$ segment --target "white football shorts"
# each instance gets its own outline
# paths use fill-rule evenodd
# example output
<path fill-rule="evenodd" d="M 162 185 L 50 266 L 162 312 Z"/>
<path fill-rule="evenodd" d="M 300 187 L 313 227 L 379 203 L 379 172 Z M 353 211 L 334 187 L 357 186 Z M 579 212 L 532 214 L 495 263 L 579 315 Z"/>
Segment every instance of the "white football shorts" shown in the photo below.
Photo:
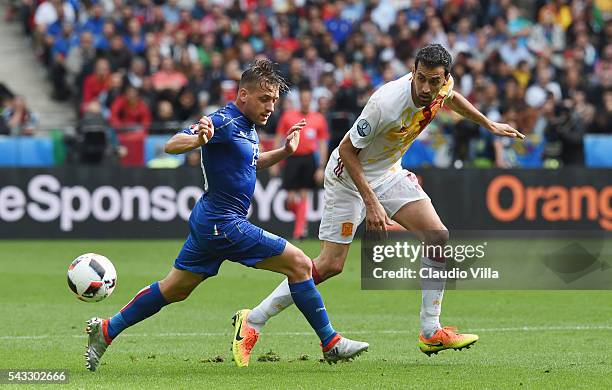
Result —
<path fill-rule="evenodd" d="M 347 244 L 352 242 L 357 228 L 365 218 L 366 210 L 360 194 L 341 183 L 326 176 L 324 186 L 324 204 L 319 231 L 319 239 L 330 242 Z M 415 174 L 406 170 L 400 170 L 392 178 L 373 190 L 390 219 L 403 206 L 408 203 L 429 198 L 419 184 Z"/>

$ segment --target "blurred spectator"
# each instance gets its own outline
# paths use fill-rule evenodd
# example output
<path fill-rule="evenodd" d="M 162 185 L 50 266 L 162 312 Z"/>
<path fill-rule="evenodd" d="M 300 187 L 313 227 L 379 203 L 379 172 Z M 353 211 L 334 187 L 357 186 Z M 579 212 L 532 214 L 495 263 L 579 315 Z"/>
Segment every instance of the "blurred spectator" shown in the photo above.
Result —
<path fill-rule="evenodd" d="M 49 26 L 57 22 L 60 18 L 69 23 L 74 23 L 76 18 L 75 10 L 69 1 L 55 0 L 50 0 L 46 1 L 42 1 L 36 10 L 34 17 L 34 22 L 39 33 L 44 35 L 46 33 L 48 26 Z"/>
<path fill-rule="evenodd" d="M 173 61 L 178 63 L 183 55 L 183 51 L 185 51 L 190 62 L 198 61 L 198 50 L 196 46 L 188 41 L 188 36 L 186 31 L 182 30 L 177 30 L 174 34 L 174 39 L 162 42 L 160 46 L 160 54 L 164 57 L 170 57 Z"/>
<path fill-rule="evenodd" d="M 276 49 L 281 48 L 286 50 L 290 53 L 294 52 L 299 49 L 300 44 L 298 40 L 293 37 L 291 33 L 289 23 L 282 21 L 284 22 L 279 23 L 273 42 L 273 47 Z"/>
<path fill-rule="evenodd" d="M 56 100 L 64 100 L 68 99 L 71 93 L 71 89 L 67 82 L 67 66 L 66 59 L 70 51 L 78 45 L 78 35 L 74 34 L 73 27 L 71 23 L 64 23 L 60 34 L 54 37 L 48 36 L 48 43 L 50 46 L 50 67 L 49 71 L 53 89 L 52 97 Z"/>
<path fill-rule="evenodd" d="M 148 130 L 151 123 L 151 114 L 149 109 L 143 100 L 139 95 L 138 89 L 132 85 L 128 84 L 125 89 L 125 93 L 117 98 L 112 104 L 111 108 L 110 123 L 115 130 L 139 130 L 141 129 Z"/>
<path fill-rule="evenodd" d="M 150 131 L 152 133 L 171 133 L 175 131 L 181 127 L 181 123 L 177 119 L 176 114 L 175 116 L 173 105 L 168 100 L 162 100 L 157 103 L 156 109 L 154 113 L 153 123 L 151 124 Z"/>
<path fill-rule="evenodd" d="M 186 167 L 196 167 L 201 169 L 201 153 L 199 149 L 196 149 L 186 154 L 185 159 L 183 166 Z"/>
<path fill-rule="evenodd" d="M 123 75 L 118 72 L 111 73 L 109 88 L 105 91 L 99 95 L 99 99 L 103 104 L 106 117 L 108 113 L 116 99 L 120 97 L 123 94 L 124 90 Z"/>
<path fill-rule="evenodd" d="M 603 52 L 599 61 L 597 61 L 594 67 L 593 81 L 601 86 L 601 88 L 607 88 L 612 87 L 612 43 L 609 43 L 604 47 Z"/>
<path fill-rule="evenodd" d="M 601 133 L 605 133 L 612 134 L 612 87 L 610 87 L 604 91 L 603 98 L 603 107 L 600 107 L 595 113 L 592 127 L 590 128 L 590 132 Z"/>
<path fill-rule="evenodd" d="M 81 30 L 83 32 L 88 32 L 95 36 L 101 36 L 104 31 L 105 20 L 104 15 L 104 9 L 101 2 L 98 2 L 93 4 L 89 13 L 89 16 L 83 24 L 82 23 Z"/>
<path fill-rule="evenodd" d="M 177 5 L 178 0 L 168 0 L 162 7 L 164 18 L 168 23 L 175 24 L 179 22 L 180 18 L 180 10 Z"/>
<path fill-rule="evenodd" d="M 302 67 L 302 71 L 303 75 L 307 77 L 313 87 L 319 86 L 319 80 L 323 72 L 324 65 L 323 60 L 320 59 L 317 50 L 313 45 L 306 50 L 304 57 L 304 61 Z"/>
<path fill-rule="evenodd" d="M 500 48 L 499 52 L 501 56 L 503 61 L 513 68 L 517 66 L 520 61 L 526 61 L 531 67 L 534 61 L 532 55 L 526 47 L 519 45 L 519 36 L 515 34 L 511 36 L 509 41 L 503 44 Z"/>
<path fill-rule="evenodd" d="M 97 99 L 100 94 L 108 90 L 110 86 L 111 77 L 109 61 L 104 58 L 99 58 L 95 64 L 94 72 L 86 77 L 84 82 L 82 96 L 82 107 L 83 107 L 95 99 Z"/>
<path fill-rule="evenodd" d="M 85 31 L 80 36 L 79 43 L 77 46 L 73 46 L 69 51 L 65 61 L 66 73 L 66 81 L 69 86 L 76 87 L 82 86 L 84 75 L 92 70 L 96 55 L 96 50 L 94 46 L 94 38 L 92 32 Z M 80 91 L 81 88 L 76 88 L 76 91 Z"/>
<path fill-rule="evenodd" d="M 79 121 L 77 128 L 78 135 L 76 140 L 70 142 L 69 146 L 75 150 L 69 155 L 77 157 L 79 162 L 85 164 L 99 164 L 103 162 L 115 162 L 118 155 L 122 153 L 122 149 L 119 145 L 115 132 L 112 130 L 102 114 L 102 105 L 97 101 L 92 101 L 85 106 L 82 118 Z"/>
<path fill-rule="evenodd" d="M 529 65 L 526 60 L 521 60 L 517 65 L 513 73 L 512 74 L 514 78 L 518 83 L 521 88 L 526 88 L 529 84 L 531 80 L 532 76 L 531 69 L 530 71 Z"/>
<path fill-rule="evenodd" d="M 531 30 L 527 44 L 528 49 L 537 56 L 543 56 L 547 58 L 554 56 L 559 57 L 562 51 L 565 47 L 565 38 L 563 30 L 561 26 L 555 23 L 555 16 L 552 4 L 541 8 L 539 14 L 539 23 L 534 25 Z"/>
<path fill-rule="evenodd" d="M 187 84 L 187 79 L 185 75 L 175 69 L 174 61 L 170 58 L 167 57 L 162 59 L 161 69 L 153 74 L 152 78 L 153 86 L 158 92 L 160 91 L 169 90 L 175 93 Z"/>
<path fill-rule="evenodd" d="M 211 33 L 207 33 L 209 34 L 204 34 L 201 40 L 203 42 L 197 48 L 198 57 L 199 61 L 202 65 L 207 66 L 211 63 L 211 58 L 213 54 L 218 52 L 215 41 L 216 39 L 215 35 Z"/>
<path fill-rule="evenodd" d="M 129 50 L 132 54 L 141 55 L 145 51 L 146 47 L 145 37 L 141 27 L 140 21 L 134 17 L 128 23 L 128 32 L 124 39 L 126 45 Z"/>
<path fill-rule="evenodd" d="M 152 109 L 155 105 L 158 99 L 157 93 L 154 89 L 152 84 L 151 77 L 143 78 L 141 87 L 139 88 L 141 96 L 149 108 Z"/>
<path fill-rule="evenodd" d="M 191 89 L 185 87 L 179 94 L 177 98 L 176 107 L 176 118 L 180 121 L 185 122 L 200 116 L 199 111 L 198 102 L 194 93 Z"/>
<path fill-rule="evenodd" d="M 207 94 L 206 95 L 210 96 L 211 83 L 209 78 L 207 76 L 204 65 L 200 62 L 196 62 L 193 66 L 187 87 L 197 96 L 198 100 L 201 100 L 201 95 Z"/>
<path fill-rule="evenodd" d="M 390 27 L 393 23 L 397 12 L 395 8 L 390 0 L 379 0 L 372 2 L 376 5 L 372 12 L 372 18 L 373 20 L 381 30 L 382 32 L 387 33 Z"/>
<path fill-rule="evenodd" d="M 11 90 L 4 84 L 0 81 L 0 135 L 10 135 L 11 131 L 8 125 L 5 120 L 3 113 L 4 111 L 14 98 L 15 97 Z"/>
<path fill-rule="evenodd" d="M 93 101 L 85 106 L 84 110 L 83 115 L 77 127 L 77 133 L 83 133 L 89 131 L 106 131 L 109 126 L 102 113 L 102 108 L 101 104 L 97 101 Z"/>
<path fill-rule="evenodd" d="M 26 106 L 26 102 L 22 96 L 15 96 L 6 106 L 2 112 L 2 116 L 4 123 L 8 128 L 12 135 L 32 135 L 36 132 L 38 120 L 35 114 Z"/>
<path fill-rule="evenodd" d="M 545 100 L 548 92 L 552 93 L 555 101 L 560 101 L 562 97 L 561 88 L 559 84 L 551 79 L 551 70 L 547 67 L 538 70 L 536 83 L 528 88 L 525 93 L 525 98 L 528 105 L 535 108 L 541 107 Z"/>
<path fill-rule="evenodd" d="M 141 88 L 143 86 L 146 75 L 146 64 L 145 60 L 139 57 L 137 57 L 132 60 L 129 70 L 126 75 L 126 82 L 133 86 L 137 88 Z"/>
<path fill-rule="evenodd" d="M 110 48 L 110 43 L 112 39 L 115 35 L 116 29 L 115 24 L 110 20 L 105 20 L 103 24 L 102 34 L 94 34 L 94 45 L 98 50 L 105 51 Z"/>
<path fill-rule="evenodd" d="M 583 165 L 583 149 L 582 138 L 584 131 L 583 125 L 579 116 L 571 113 L 569 109 L 561 105 L 556 105 L 553 111 L 548 114 L 548 125 L 546 128 L 546 137 L 547 141 L 559 144 L 559 157 L 561 162 L 565 165 Z"/>
<path fill-rule="evenodd" d="M 111 38 L 109 49 L 106 52 L 105 56 L 109 62 L 112 71 L 123 70 L 127 70 L 129 66 L 132 56 L 130 49 L 125 45 L 125 41 L 120 35 L 116 35 Z"/>

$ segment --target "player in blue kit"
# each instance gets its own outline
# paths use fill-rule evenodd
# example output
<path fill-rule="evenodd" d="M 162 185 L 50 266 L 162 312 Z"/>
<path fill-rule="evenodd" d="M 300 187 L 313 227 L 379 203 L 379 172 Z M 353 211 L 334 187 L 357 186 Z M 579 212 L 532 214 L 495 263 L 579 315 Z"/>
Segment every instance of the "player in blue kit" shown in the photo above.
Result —
<path fill-rule="evenodd" d="M 351 359 L 367 349 L 369 344 L 344 338 L 335 332 L 329 320 L 321 297 L 312 280 L 312 261 L 301 250 L 279 237 L 251 224 L 246 217 L 255 188 L 257 170 L 270 167 L 293 153 L 298 146 L 300 130 L 306 125 L 304 119 L 290 129 L 284 147 L 260 154 L 255 125 L 265 125 L 286 85 L 269 60 L 261 59 L 252 64 L 241 76 L 237 100 L 173 136 L 165 145 L 166 152 L 174 154 L 184 153 L 201 147 L 201 159 L 204 178 L 204 193 L 194 207 L 189 220 L 190 233 L 173 266 L 165 278 L 144 288 L 124 307 L 110 319 L 94 317 L 87 321 L 88 344 L 85 355 L 87 368 L 92 371 L 96 370 L 104 353 L 113 340 L 125 329 L 155 314 L 168 304 L 184 300 L 205 279 L 216 275 L 223 260 L 235 261 L 250 267 L 278 272 L 287 276 L 293 300 L 321 340 L 324 357 L 329 362 Z M 258 333 L 246 323 L 247 310 L 238 312 L 234 317 L 235 329 L 233 348 L 234 359 L 239 366 L 248 366 L 252 346 L 257 342 Z"/>

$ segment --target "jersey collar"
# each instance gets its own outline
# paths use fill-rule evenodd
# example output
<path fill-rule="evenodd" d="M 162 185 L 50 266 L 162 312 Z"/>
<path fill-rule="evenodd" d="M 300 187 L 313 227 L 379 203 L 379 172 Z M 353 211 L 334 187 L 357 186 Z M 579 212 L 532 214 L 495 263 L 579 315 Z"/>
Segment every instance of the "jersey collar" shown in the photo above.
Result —
<path fill-rule="evenodd" d="M 239 120 L 244 122 L 249 128 L 254 129 L 255 123 L 248 118 L 242 112 L 235 104 L 234 102 L 231 102 L 226 105 L 227 109 L 234 118 L 236 118 L 240 117 L 240 119 Z"/>

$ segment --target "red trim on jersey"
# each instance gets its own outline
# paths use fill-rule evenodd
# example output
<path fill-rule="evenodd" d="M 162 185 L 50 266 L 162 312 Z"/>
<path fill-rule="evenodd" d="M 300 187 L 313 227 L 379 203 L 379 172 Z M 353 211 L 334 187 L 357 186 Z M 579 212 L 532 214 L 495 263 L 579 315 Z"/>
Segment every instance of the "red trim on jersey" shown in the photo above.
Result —
<path fill-rule="evenodd" d="M 340 157 L 337 160 L 338 163 L 334 169 L 334 172 L 338 178 L 339 177 L 342 175 L 344 166 Z"/>

